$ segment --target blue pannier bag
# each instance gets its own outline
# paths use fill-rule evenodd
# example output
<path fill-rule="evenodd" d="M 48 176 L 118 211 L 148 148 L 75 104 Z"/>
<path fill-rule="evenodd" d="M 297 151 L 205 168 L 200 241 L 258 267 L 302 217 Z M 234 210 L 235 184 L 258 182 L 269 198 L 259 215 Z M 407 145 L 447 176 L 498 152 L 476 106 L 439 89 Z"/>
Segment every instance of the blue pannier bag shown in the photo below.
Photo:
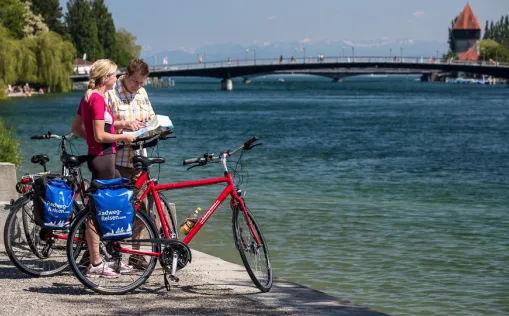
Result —
<path fill-rule="evenodd" d="M 47 183 L 44 202 L 44 228 L 52 230 L 68 230 L 70 225 L 70 220 L 73 211 L 74 191 L 66 182 L 65 180 L 52 180 Z"/>
<path fill-rule="evenodd" d="M 134 216 L 134 209 L 131 203 L 134 194 L 132 189 L 126 183 L 130 181 L 125 178 L 117 178 L 109 180 L 94 180 L 91 186 L 98 188 L 92 195 L 95 207 L 97 224 L 99 231 L 104 240 L 111 240 L 127 238 L 132 236 L 132 232 Z"/>

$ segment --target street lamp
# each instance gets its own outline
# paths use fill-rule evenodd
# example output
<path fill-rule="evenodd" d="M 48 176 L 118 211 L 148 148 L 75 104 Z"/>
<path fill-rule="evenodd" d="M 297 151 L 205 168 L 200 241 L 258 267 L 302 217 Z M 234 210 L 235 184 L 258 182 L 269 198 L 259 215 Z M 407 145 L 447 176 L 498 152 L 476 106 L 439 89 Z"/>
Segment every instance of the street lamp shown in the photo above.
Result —
<path fill-rule="evenodd" d="M 307 48 L 303 47 L 304 57 L 304 63 L 306 63 L 306 49 Z"/>
<path fill-rule="evenodd" d="M 400 47 L 400 58 L 402 62 L 403 51 L 403 47 Z"/>
<path fill-rule="evenodd" d="M 392 58 L 392 48 L 390 48 L 390 56 L 388 57 Z"/>
<path fill-rule="evenodd" d="M 256 48 L 254 48 L 254 65 L 256 65 Z"/>
<path fill-rule="evenodd" d="M 352 61 L 355 61 L 355 57 L 354 48 L 352 45 Z"/>
<path fill-rule="evenodd" d="M 246 53 L 245 58 L 245 62 L 247 66 L 248 61 L 248 57 L 249 49 L 247 49 L 245 51 Z"/>
<path fill-rule="evenodd" d="M 436 53 L 436 58 L 438 61 L 439 57 L 439 50 L 437 50 Z"/>
<path fill-rule="evenodd" d="M 203 59 L 204 63 L 204 68 L 206 68 L 206 53 L 205 52 L 203 53 L 204 57 Z"/>
<path fill-rule="evenodd" d="M 345 48 L 345 47 L 342 47 L 342 56 L 344 60 L 345 54 L 344 52 Z"/>

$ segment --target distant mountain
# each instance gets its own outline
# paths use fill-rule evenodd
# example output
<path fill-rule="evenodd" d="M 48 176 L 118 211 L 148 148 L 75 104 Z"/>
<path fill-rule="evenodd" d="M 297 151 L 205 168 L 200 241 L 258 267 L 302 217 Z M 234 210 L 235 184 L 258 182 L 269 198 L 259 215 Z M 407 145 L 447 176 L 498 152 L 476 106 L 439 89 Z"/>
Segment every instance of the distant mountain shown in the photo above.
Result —
<path fill-rule="evenodd" d="M 191 63 L 196 63 L 201 56 L 203 61 L 225 61 L 230 57 L 233 63 L 237 58 L 244 61 L 246 57 L 246 49 L 248 59 L 253 60 L 255 53 L 257 59 L 278 59 L 281 54 L 286 58 L 293 56 L 300 59 L 306 55 L 307 58 L 322 55 L 326 57 L 337 56 L 352 56 L 352 52 L 357 56 L 399 56 L 402 51 L 404 57 L 435 57 L 437 53 L 441 56 L 448 51 L 448 44 L 444 42 L 434 41 L 423 41 L 408 39 L 392 40 L 382 39 L 375 41 L 352 41 L 348 40 L 328 41 L 318 41 L 304 40 L 300 42 L 271 43 L 267 43 L 263 45 L 250 45 L 246 46 L 235 44 L 220 44 L 203 46 L 196 49 L 183 49 L 160 52 L 154 56 L 144 57 L 150 65 L 163 63 L 163 58 L 168 57 L 168 64 Z"/>

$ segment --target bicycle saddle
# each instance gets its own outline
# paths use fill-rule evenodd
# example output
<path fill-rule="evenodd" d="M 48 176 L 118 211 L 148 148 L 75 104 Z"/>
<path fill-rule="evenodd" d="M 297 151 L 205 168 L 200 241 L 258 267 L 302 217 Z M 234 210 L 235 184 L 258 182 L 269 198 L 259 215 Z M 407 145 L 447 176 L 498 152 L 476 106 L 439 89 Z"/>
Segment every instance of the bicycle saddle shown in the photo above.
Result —
<path fill-rule="evenodd" d="M 68 167 L 72 168 L 75 167 L 79 167 L 85 162 L 88 160 L 88 155 L 76 156 L 66 154 L 61 158 L 62 163 Z"/>
<path fill-rule="evenodd" d="M 131 161 L 132 161 L 133 164 L 140 163 L 145 167 L 149 167 L 153 164 L 160 164 L 165 162 L 165 159 L 161 157 L 157 157 L 151 158 L 146 157 L 137 155 L 137 156 L 132 157 Z"/>
<path fill-rule="evenodd" d="M 50 160 L 48 156 L 44 154 L 37 154 L 39 155 L 35 155 L 31 158 L 31 162 L 35 164 L 39 164 L 43 165 Z"/>

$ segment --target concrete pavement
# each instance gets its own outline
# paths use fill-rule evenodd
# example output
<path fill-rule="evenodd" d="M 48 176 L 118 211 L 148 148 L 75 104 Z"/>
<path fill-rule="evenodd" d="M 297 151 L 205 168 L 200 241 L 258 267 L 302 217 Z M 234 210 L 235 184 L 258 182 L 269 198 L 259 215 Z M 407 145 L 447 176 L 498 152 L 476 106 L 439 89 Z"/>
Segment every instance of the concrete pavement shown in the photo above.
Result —
<path fill-rule="evenodd" d="M 162 270 L 158 267 L 146 283 L 131 294 L 116 296 L 106 296 L 97 294 L 87 289 L 68 270 L 59 276 L 44 278 L 33 278 L 26 276 L 11 264 L 2 245 L 0 249 L 0 290 L 2 294 L 0 315 L 122 315 L 251 315 L 355 315 L 362 316 L 387 315 L 354 304 L 286 280 L 276 278 L 272 290 L 267 293 L 261 293 L 253 284 L 243 266 L 233 264 L 207 254 L 193 250 L 193 262 L 180 271 L 180 283 L 174 283 L 171 291 L 167 292 L 164 287 Z"/>

